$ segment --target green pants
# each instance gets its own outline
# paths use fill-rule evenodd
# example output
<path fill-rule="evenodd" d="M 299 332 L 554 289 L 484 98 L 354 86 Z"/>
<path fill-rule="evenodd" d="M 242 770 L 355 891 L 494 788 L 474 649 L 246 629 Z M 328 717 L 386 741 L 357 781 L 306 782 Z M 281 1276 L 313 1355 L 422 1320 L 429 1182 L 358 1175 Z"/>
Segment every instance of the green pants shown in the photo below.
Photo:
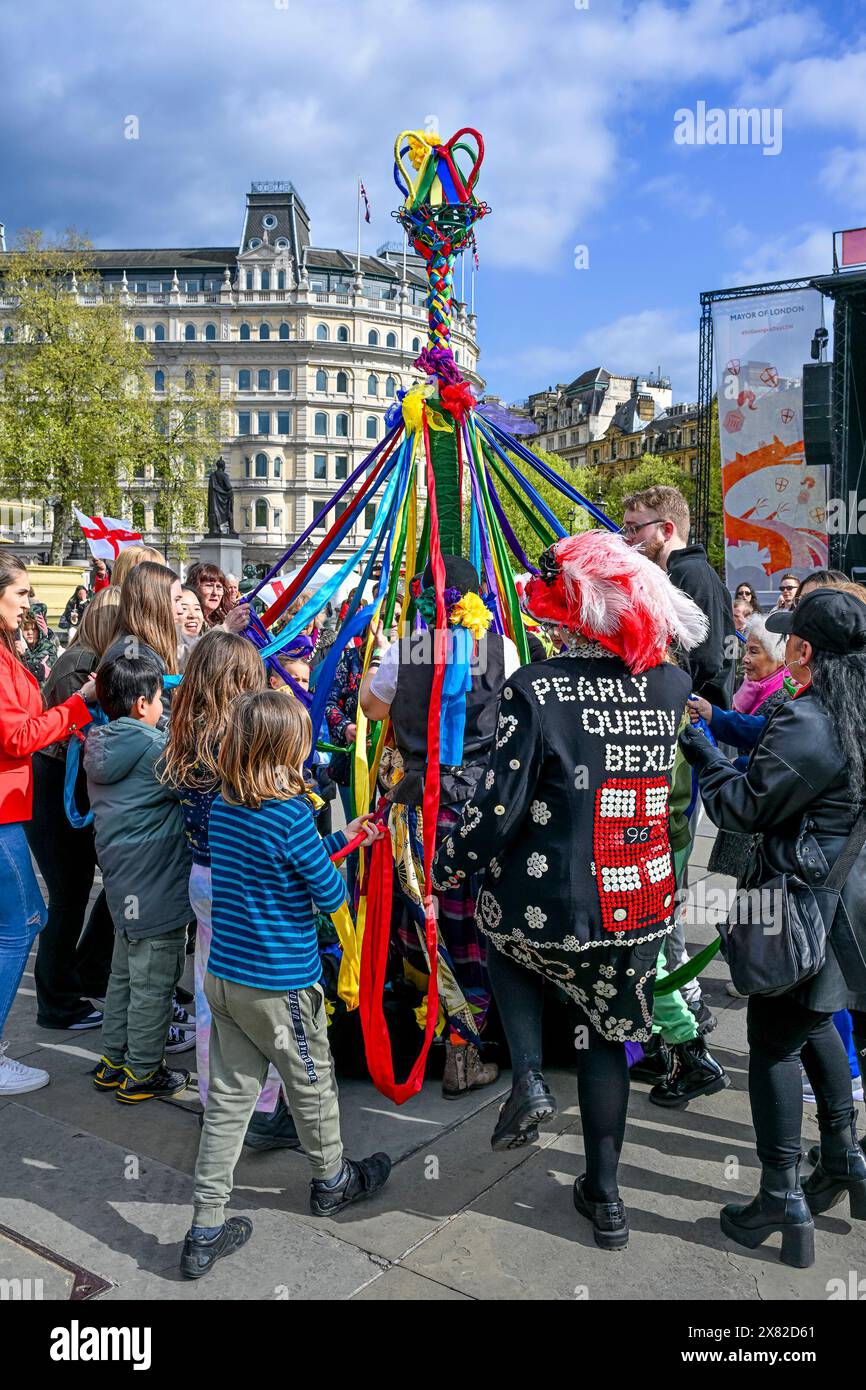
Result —
<path fill-rule="evenodd" d="M 185 925 L 164 935 L 135 939 L 116 929 L 110 975 L 105 1001 L 102 1034 L 104 1056 L 115 1065 L 123 1065 L 138 1079 L 145 1077 L 163 1062 L 167 1034 L 171 1022 L 173 991 L 183 971 L 185 961 L 186 929 Z"/>
<path fill-rule="evenodd" d="M 294 991 L 266 991 L 223 980 L 207 971 L 203 987 L 212 1013 L 208 1097 L 194 1180 L 194 1225 L 212 1227 L 223 1224 L 225 1205 L 231 1193 L 234 1170 L 254 1107 L 267 1075 L 269 1063 L 273 1063 L 284 1082 L 287 1101 L 314 1178 L 327 1179 L 340 1173 L 343 1159 L 337 1089 L 327 1031 L 324 992 L 318 984 Z"/>
<path fill-rule="evenodd" d="M 697 1035 L 697 1024 L 694 1014 L 689 1010 L 679 990 L 668 994 L 654 996 L 653 1017 L 653 1033 L 660 1033 L 665 1043 L 674 1044 L 694 1039 Z M 691 847 L 689 845 L 674 853 L 673 860 L 677 886 L 682 882 Z M 669 973 L 666 966 L 666 950 L 663 944 L 657 963 L 656 982 L 663 980 Z"/>

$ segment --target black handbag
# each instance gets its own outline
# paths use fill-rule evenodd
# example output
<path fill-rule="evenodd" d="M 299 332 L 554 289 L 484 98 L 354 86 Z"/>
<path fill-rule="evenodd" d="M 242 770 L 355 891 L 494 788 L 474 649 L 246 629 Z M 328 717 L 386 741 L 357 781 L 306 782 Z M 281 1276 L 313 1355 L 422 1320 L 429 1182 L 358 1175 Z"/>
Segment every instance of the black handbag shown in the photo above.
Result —
<path fill-rule="evenodd" d="M 825 963 L 827 938 L 835 917 L 843 887 L 866 841 L 866 810 L 860 814 L 838 858 L 823 883 L 812 886 L 792 872 L 774 876 L 759 887 L 738 890 L 728 919 L 717 926 L 721 937 L 721 954 L 728 964 L 734 986 L 740 994 L 773 996 L 787 993 L 816 975 Z"/>

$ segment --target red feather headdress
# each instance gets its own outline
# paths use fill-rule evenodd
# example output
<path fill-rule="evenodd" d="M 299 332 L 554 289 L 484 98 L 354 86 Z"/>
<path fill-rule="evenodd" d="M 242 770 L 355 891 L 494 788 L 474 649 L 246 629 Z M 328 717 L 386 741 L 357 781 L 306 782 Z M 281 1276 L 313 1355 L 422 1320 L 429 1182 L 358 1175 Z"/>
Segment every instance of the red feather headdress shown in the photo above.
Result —
<path fill-rule="evenodd" d="M 592 530 L 559 541 L 541 556 L 541 577 L 534 577 L 527 586 L 527 609 L 538 620 L 556 623 L 596 642 L 621 659 L 635 675 L 660 663 L 672 640 L 688 651 L 706 638 L 708 621 L 692 599 L 674 585 L 665 572 L 614 532 Z"/>

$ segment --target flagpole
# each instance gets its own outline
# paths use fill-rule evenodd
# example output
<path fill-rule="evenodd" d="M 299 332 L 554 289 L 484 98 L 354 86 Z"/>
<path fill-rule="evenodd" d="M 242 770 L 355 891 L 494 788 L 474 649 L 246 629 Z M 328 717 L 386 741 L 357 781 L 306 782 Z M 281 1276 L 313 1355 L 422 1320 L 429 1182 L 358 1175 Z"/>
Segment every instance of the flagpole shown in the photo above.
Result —
<path fill-rule="evenodd" d="M 475 269 L 473 265 L 471 273 L 471 312 L 475 314 Z"/>
<path fill-rule="evenodd" d="M 359 175 L 358 181 L 357 194 L 357 262 L 356 273 L 360 277 L 361 269 L 361 180 Z"/>
<path fill-rule="evenodd" d="M 465 258 L 466 254 L 464 250 L 461 256 L 461 300 L 465 306 Z"/>

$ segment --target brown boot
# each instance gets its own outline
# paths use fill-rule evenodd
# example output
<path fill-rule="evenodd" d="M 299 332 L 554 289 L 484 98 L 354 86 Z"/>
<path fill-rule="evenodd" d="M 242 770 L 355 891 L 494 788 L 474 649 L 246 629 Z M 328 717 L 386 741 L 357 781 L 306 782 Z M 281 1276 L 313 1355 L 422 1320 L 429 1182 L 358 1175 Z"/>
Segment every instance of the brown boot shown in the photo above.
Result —
<path fill-rule="evenodd" d="M 497 1080 L 500 1071 L 496 1064 L 483 1062 L 477 1048 L 471 1044 L 456 1044 L 446 1041 L 446 1061 L 442 1083 L 442 1093 L 445 1098 L 457 1098 L 471 1091 L 491 1084 Z"/>

